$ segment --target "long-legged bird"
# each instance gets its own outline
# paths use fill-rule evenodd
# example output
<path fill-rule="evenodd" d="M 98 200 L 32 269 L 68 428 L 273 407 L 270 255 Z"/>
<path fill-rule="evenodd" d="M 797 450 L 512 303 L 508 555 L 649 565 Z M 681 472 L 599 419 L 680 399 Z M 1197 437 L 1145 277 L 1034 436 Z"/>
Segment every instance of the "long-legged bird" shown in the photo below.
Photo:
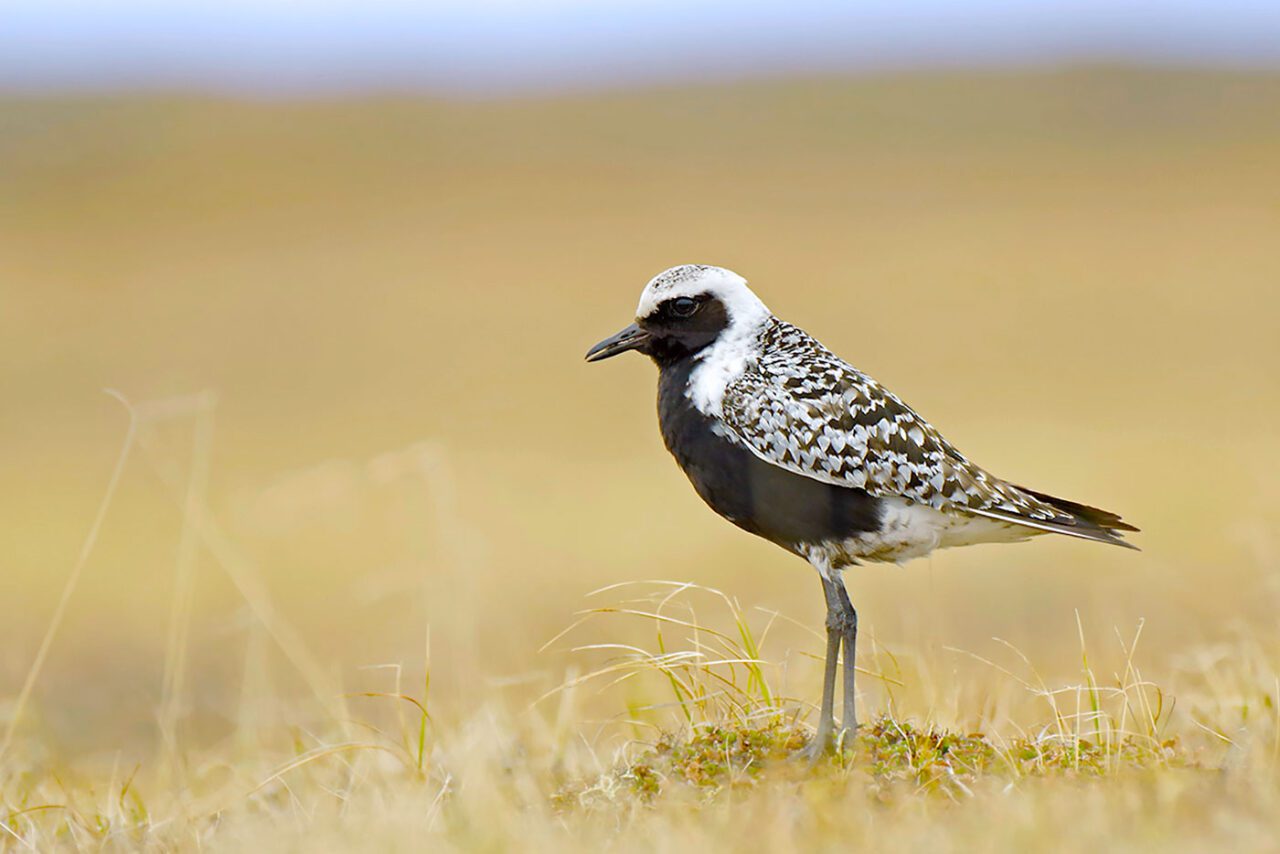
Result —
<path fill-rule="evenodd" d="M 1020 541 L 1037 534 L 1056 533 L 1131 548 L 1119 532 L 1136 530 L 1116 514 L 1014 485 L 983 470 L 955 449 L 938 431 L 878 382 L 846 363 L 801 329 L 776 318 L 737 273 L 709 265 L 680 265 L 658 275 L 644 287 L 633 324 L 589 349 L 587 361 L 599 361 L 633 349 L 650 356 L 659 368 L 658 415 L 663 440 L 704 502 L 725 519 L 809 561 L 821 578 L 827 609 L 827 646 L 822 703 L 814 750 L 825 751 L 835 738 L 834 701 L 837 661 L 843 643 L 843 728 L 855 730 L 855 653 L 858 619 L 839 572 L 862 561 L 904 562 L 939 548 L 979 543 Z"/>

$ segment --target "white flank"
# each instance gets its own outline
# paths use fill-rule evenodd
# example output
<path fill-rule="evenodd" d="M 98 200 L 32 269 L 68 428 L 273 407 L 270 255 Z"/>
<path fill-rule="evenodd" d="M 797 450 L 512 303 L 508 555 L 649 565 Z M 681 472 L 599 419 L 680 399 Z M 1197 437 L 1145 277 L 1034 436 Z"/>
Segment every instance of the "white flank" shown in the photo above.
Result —
<path fill-rule="evenodd" d="M 899 562 L 927 554 L 935 549 L 990 542 L 1011 542 L 1026 539 L 1033 532 L 1005 522 L 980 516 L 972 516 L 962 513 L 941 511 L 927 505 L 896 498 L 886 498 L 882 532 L 869 536 L 882 538 L 889 552 L 883 559 Z"/>
<path fill-rule="evenodd" d="M 937 549 L 970 544 L 1021 541 L 1040 532 L 1021 526 L 985 517 L 939 511 L 927 505 L 887 496 L 884 500 L 884 513 L 881 530 L 845 540 L 816 544 L 806 547 L 804 554 L 823 577 L 830 577 L 831 567 L 854 561 L 902 563 L 913 558 L 922 557 Z"/>

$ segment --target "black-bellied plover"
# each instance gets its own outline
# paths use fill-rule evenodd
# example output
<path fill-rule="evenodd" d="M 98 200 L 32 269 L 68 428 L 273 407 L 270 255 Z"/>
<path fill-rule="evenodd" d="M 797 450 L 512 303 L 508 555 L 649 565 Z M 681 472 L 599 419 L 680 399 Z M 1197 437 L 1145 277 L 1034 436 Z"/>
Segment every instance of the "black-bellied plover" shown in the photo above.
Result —
<path fill-rule="evenodd" d="M 773 316 L 740 275 L 711 265 L 679 265 L 658 275 L 643 289 L 634 324 L 590 349 L 586 360 L 599 361 L 632 349 L 650 356 L 659 367 L 658 414 L 663 439 L 705 503 L 730 522 L 808 560 L 821 576 L 827 607 L 827 649 L 822 703 L 814 750 L 825 750 L 834 737 L 835 678 L 841 642 L 844 646 L 843 727 L 851 733 L 856 726 L 854 676 L 857 618 L 839 571 L 862 561 L 901 562 L 947 546 L 1022 540 L 1040 533 L 1055 533 L 1127 547 L 1119 532 L 1137 530 L 1115 514 L 1011 484 L 973 464 L 899 398 L 838 357 L 805 332 Z"/>

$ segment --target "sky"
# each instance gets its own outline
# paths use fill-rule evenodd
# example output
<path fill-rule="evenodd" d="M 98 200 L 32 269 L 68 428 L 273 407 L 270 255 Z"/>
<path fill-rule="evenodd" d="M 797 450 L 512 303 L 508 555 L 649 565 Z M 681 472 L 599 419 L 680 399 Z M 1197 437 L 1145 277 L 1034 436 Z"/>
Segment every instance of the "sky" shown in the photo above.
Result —
<path fill-rule="evenodd" d="M 783 3 L 746 0 L 211 0 L 0 0 L 0 87 L 7 90 L 152 88 L 250 92 L 410 89 L 468 93 L 556 90 L 789 73 L 1096 62 L 1280 67 L 1280 0 L 1132 0 L 968 0 L 792 0 Z"/>

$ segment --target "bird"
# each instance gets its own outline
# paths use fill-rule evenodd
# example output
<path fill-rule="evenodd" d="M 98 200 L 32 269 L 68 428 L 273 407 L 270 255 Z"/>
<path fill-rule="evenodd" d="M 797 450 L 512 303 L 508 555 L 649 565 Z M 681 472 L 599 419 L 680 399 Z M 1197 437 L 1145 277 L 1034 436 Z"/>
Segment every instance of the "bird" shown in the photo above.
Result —
<path fill-rule="evenodd" d="M 825 598 L 827 643 L 819 721 L 808 751 L 812 758 L 843 744 L 857 729 L 855 674 L 858 616 L 845 587 L 843 570 L 865 562 L 905 562 L 944 547 L 1025 540 L 1037 535 L 1056 534 L 1133 549 L 1122 535 L 1139 530 L 1116 514 L 1006 482 L 973 463 L 895 394 L 839 357 L 801 329 L 776 317 L 736 272 L 712 265 L 684 264 L 660 272 L 643 287 L 633 324 L 588 349 L 585 360 L 595 363 L 632 350 L 649 356 L 658 368 L 657 418 L 664 443 L 704 502 L 721 517 L 807 561 L 819 574 Z M 843 644 L 842 721 L 839 731 L 834 720 L 835 682 Z"/>

